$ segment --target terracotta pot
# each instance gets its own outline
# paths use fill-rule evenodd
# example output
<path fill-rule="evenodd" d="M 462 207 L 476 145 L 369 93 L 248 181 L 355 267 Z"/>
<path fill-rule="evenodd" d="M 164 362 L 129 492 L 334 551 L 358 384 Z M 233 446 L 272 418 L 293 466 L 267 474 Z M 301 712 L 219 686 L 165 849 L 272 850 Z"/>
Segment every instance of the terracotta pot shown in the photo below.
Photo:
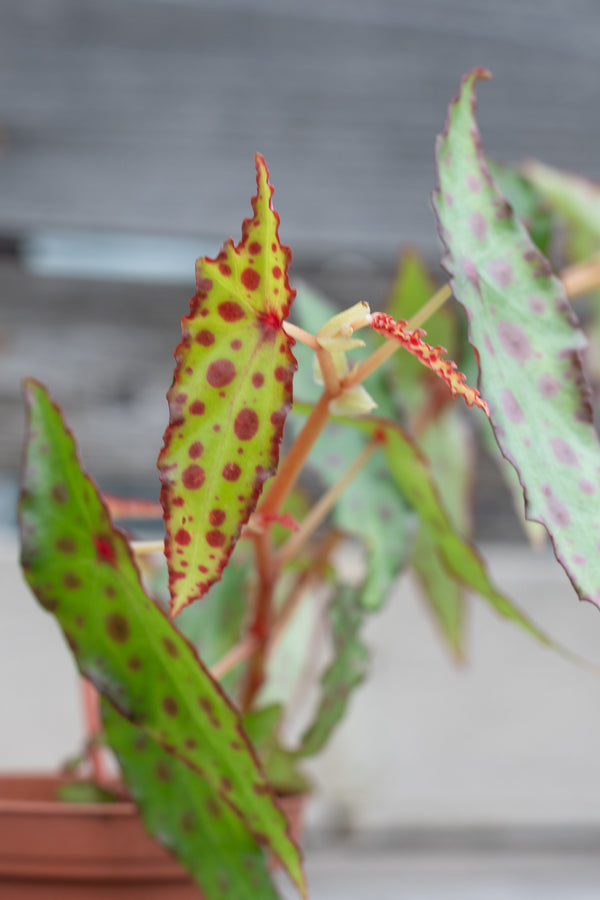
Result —
<path fill-rule="evenodd" d="M 31 775 L 1 775 L 0 780 L 0 896 L 9 900 L 85 900 L 154 900 L 202 900 L 200 890 L 171 854 L 147 834 L 134 804 L 129 802 L 70 804 L 55 800 L 61 781 L 58 777 Z M 281 804 L 289 819 L 294 835 L 298 837 L 303 799 L 299 796 L 281 797 Z"/>

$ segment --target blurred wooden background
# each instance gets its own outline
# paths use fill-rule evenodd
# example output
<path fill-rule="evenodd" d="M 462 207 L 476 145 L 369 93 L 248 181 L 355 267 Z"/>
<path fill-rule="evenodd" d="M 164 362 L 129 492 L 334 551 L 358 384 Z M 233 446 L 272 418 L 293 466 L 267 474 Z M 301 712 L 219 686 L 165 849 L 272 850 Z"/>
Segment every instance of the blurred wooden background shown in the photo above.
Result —
<path fill-rule="evenodd" d="M 0 0 L 0 472 L 17 473 L 22 426 L 19 380 L 26 373 L 48 380 L 82 441 L 86 460 L 98 475 L 132 477 L 134 468 L 155 478 L 154 459 L 166 417 L 164 393 L 170 379 L 179 320 L 194 289 L 193 258 L 215 250 L 229 234 L 237 238 L 254 189 L 253 152 L 262 151 L 270 166 L 283 240 L 294 248 L 293 277 L 306 277 L 342 302 L 381 301 L 401 244 L 418 243 L 432 263 L 440 255 L 428 197 L 434 184 L 433 145 L 463 74 L 476 64 L 490 68 L 495 79 L 480 86 L 480 122 L 487 150 L 503 159 L 517 159 L 536 153 L 550 163 L 599 175 L 600 5 L 592 0 L 503 0 L 309 0 Z M 127 285 L 118 275 L 128 265 Z"/>
<path fill-rule="evenodd" d="M 404 241 L 416 241 L 432 252 L 436 235 L 427 201 L 434 182 L 433 139 L 443 126 L 446 108 L 465 72 L 477 64 L 492 70 L 494 81 L 480 88 L 480 120 L 487 150 L 507 160 L 540 154 L 547 162 L 599 175 L 600 5 L 594 0 L 502 0 L 254 0 L 0 0 L 0 120 L 3 138 L 0 159 L 0 229 L 11 235 L 39 226 L 74 226 L 222 237 L 239 228 L 253 185 L 253 153 L 262 151 L 270 167 L 283 220 L 282 237 L 295 245 L 297 257 L 332 261 L 330 255 L 353 251 L 384 259 Z"/>

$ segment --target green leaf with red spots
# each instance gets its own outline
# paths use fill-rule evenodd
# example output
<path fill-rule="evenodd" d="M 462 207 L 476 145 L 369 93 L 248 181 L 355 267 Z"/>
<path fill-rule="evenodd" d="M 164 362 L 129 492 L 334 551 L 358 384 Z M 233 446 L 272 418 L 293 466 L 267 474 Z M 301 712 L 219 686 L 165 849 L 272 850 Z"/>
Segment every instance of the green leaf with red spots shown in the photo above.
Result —
<path fill-rule="evenodd" d="M 42 606 L 56 616 L 82 673 L 124 715 L 172 755 L 182 760 L 235 814 L 257 841 L 269 847 L 302 890 L 304 885 L 298 849 L 289 838 L 287 822 L 276 803 L 241 726 L 239 715 L 199 660 L 193 648 L 144 591 L 125 536 L 112 526 L 108 512 L 90 478 L 83 472 L 79 464 L 74 439 L 62 421 L 60 413 L 39 382 L 27 381 L 28 429 L 20 507 L 21 557 L 25 575 Z"/>
<path fill-rule="evenodd" d="M 450 107 L 446 130 L 437 143 L 439 188 L 435 196 L 435 206 L 446 251 L 443 263 L 450 276 L 454 294 L 468 312 L 470 339 L 480 357 L 482 391 L 490 407 L 490 416 L 501 451 L 514 465 L 524 490 L 527 518 L 543 523 L 550 535 L 557 555 L 580 597 L 600 605 L 600 581 L 595 566 L 600 540 L 597 500 L 600 490 L 600 447 L 592 423 L 592 411 L 580 358 L 586 342 L 574 318 L 561 285 L 494 183 L 483 156 L 474 113 L 476 80 L 486 75 L 478 69 L 464 78 L 461 93 Z"/>
<path fill-rule="evenodd" d="M 197 292 L 191 303 L 190 314 L 182 319 L 182 341 L 175 353 L 177 365 L 173 384 L 168 394 L 170 420 L 159 459 L 162 487 L 161 496 L 167 533 L 165 542 L 173 616 L 194 599 L 202 597 L 214 582 L 218 581 L 240 533 L 256 505 L 264 483 L 276 470 L 284 423 L 292 401 L 292 382 L 296 364 L 291 348 L 294 343 L 281 328 L 295 295 L 289 286 L 287 271 L 291 252 L 280 243 L 278 235 L 279 216 L 271 207 L 272 190 L 263 158 L 257 155 L 257 194 L 252 203 L 254 215 L 243 223 L 241 243 L 226 242 L 216 259 L 201 258 L 196 263 Z"/>
<path fill-rule="evenodd" d="M 273 886 L 264 852 L 227 805 L 181 761 L 169 754 L 146 734 L 123 717 L 107 701 L 102 702 L 102 715 L 108 741 L 116 754 L 129 789 L 139 808 L 148 831 L 175 854 L 201 887 L 206 900 L 278 900 L 279 895 Z"/>

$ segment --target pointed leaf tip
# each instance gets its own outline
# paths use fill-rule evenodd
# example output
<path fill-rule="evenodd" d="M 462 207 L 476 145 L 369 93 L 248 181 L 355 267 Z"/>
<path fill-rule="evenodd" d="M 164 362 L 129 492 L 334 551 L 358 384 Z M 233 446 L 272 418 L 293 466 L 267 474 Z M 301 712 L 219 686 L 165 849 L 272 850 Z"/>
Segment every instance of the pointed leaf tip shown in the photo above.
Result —
<path fill-rule="evenodd" d="M 600 495 L 600 446 L 592 424 L 590 396 L 580 357 L 586 342 L 567 301 L 562 284 L 553 276 L 551 266 L 535 245 L 492 178 L 483 153 L 474 112 L 473 80 L 450 107 L 446 130 L 437 142 L 438 188 L 433 199 L 445 252 L 443 264 L 452 281 L 454 295 L 465 308 L 469 322 L 469 338 L 479 354 L 482 381 L 490 408 L 490 417 L 499 446 L 518 474 L 523 489 L 527 518 L 542 523 L 551 537 L 556 554 L 579 596 L 600 606 L 600 587 L 595 564 L 598 552 L 597 505 L 593 497 Z"/>
<path fill-rule="evenodd" d="M 162 483 L 161 498 L 167 535 L 165 542 L 173 616 L 193 600 L 202 596 L 219 580 L 242 529 L 255 507 L 265 481 L 276 471 L 285 420 L 292 403 L 292 383 L 297 364 L 291 350 L 294 342 L 281 327 L 295 296 L 287 278 L 291 252 L 278 240 L 279 217 L 271 205 L 272 191 L 264 158 L 255 155 L 257 191 L 252 201 L 253 215 L 243 222 L 241 242 L 227 241 L 216 259 L 202 258 L 196 262 L 197 292 L 190 305 L 190 314 L 182 319 L 182 341 L 175 353 L 177 364 L 173 385 L 168 393 L 170 418 L 158 464 Z"/>

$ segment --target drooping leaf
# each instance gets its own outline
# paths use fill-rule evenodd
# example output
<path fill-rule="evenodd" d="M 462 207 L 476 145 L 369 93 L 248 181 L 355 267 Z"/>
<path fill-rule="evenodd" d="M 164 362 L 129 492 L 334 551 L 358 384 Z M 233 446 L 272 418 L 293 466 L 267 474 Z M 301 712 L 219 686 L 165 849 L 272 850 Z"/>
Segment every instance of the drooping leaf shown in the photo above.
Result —
<path fill-rule="evenodd" d="M 421 525 L 427 529 L 446 568 L 460 583 L 474 590 L 502 616 L 517 623 L 544 644 L 556 646 L 537 626 L 494 586 L 489 577 L 484 564 L 475 549 L 455 528 L 441 500 L 432 478 L 426 458 L 413 439 L 396 424 L 378 416 L 362 420 L 347 420 L 349 424 L 381 442 L 385 453 L 391 474 L 407 501 L 419 515 Z"/>
<path fill-rule="evenodd" d="M 172 850 L 201 887 L 206 900 L 275 900 L 279 897 L 270 878 L 264 852 L 232 811 L 207 784 L 179 760 L 166 752 L 150 737 L 122 716 L 107 701 L 102 702 L 102 715 L 107 735 L 133 797 L 137 803 L 148 831 L 164 845 Z"/>
<path fill-rule="evenodd" d="M 73 437 L 64 424 L 59 411 L 40 384 L 28 379 L 25 388 L 28 411 L 28 431 L 20 507 L 21 559 L 26 578 L 42 606 L 55 615 L 82 673 L 126 717 L 160 744 L 168 753 L 181 759 L 238 817 L 259 842 L 269 846 L 302 890 L 304 883 L 298 849 L 289 838 L 286 821 L 274 799 L 242 729 L 239 716 L 186 641 L 144 591 L 128 545 L 122 533 L 115 529 L 92 481 L 80 467 Z"/>
<path fill-rule="evenodd" d="M 600 448 L 592 423 L 592 413 L 581 362 L 585 339 L 574 319 L 562 287 L 493 182 L 483 156 L 474 115 L 475 82 L 486 74 L 476 69 L 464 79 L 460 95 L 450 108 L 447 127 L 437 144 L 439 188 L 434 200 L 446 252 L 443 262 L 451 278 L 454 294 L 466 309 L 470 327 L 470 339 L 479 352 L 483 392 L 489 404 L 491 421 L 502 452 L 514 465 L 524 489 L 527 517 L 543 524 L 550 534 L 556 554 L 580 597 L 600 605 L 600 580 L 596 568 L 600 530 L 595 500 L 600 490 Z"/>
<path fill-rule="evenodd" d="M 257 154 L 257 194 L 252 203 L 254 216 L 243 223 L 241 243 L 226 242 L 216 259 L 201 258 L 196 263 L 197 292 L 191 303 L 190 314 L 182 319 L 182 342 L 176 350 L 177 365 L 173 384 L 168 394 L 170 418 L 159 460 L 162 486 L 161 496 L 167 533 L 165 547 L 168 564 L 173 616 L 193 600 L 204 595 L 221 574 L 243 527 L 254 509 L 264 483 L 276 470 L 285 419 L 292 402 L 292 380 L 296 365 L 291 349 L 293 342 L 281 328 L 294 297 L 288 281 L 289 249 L 280 244 L 278 233 L 279 216 L 271 207 L 272 190 L 264 160 Z"/>
<path fill-rule="evenodd" d="M 304 757 L 315 755 L 324 747 L 346 710 L 351 693 L 363 680 L 367 672 L 368 653 L 360 635 L 366 613 L 365 606 L 360 597 L 360 588 L 340 585 L 328 609 L 332 632 L 333 660 L 323 675 L 321 682 L 321 698 L 312 723 L 302 737 L 297 756 Z"/>
<path fill-rule="evenodd" d="M 401 350 L 392 357 L 388 367 L 391 388 L 401 407 L 408 416 L 408 427 L 417 431 L 419 443 L 428 458 L 432 473 L 453 523 L 461 533 L 467 534 L 472 494 L 473 462 L 469 448 L 471 441 L 462 417 L 462 411 L 440 380 L 414 356 Z M 435 541 L 426 525 L 419 523 L 411 547 L 410 563 L 428 606 L 454 657 L 462 656 L 464 648 L 465 589 L 448 570 L 438 552 Z M 434 293 L 435 287 L 423 262 L 414 250 L 402 254 L 392 286 L 386 311 L 395 319 L 410 320 L 427 302 Z M 460 353 L 457 321 L 447 303 L 427 321 L 427 335 L 432 344 L 444 346 L 453 359 Z"/>
<path fill-rule="evenodd" d="M 370 320 L 370 326 L 378 333 L 397 342 L 446 383 L 452 395 L 462 395 L 469 406 L 477 406 L 487 413 L 487 406 L 477 390 L 465 384 L 465 376 L 457 370 L 457 365 L 452 361 L 441 358 L 447 351 L 442 347 L 432 347 L 422 339 L 426 332 L 419 328 L 412 331 L 407 328 L 407 322 L 403 320 L 396 322 L 390 315 L 383 313 L 372 313 Z"/>
<path fill-rule="evenodd" d="M 470 535 L 474 468 L 473 439 L 461 415 L 462 411 L 457 404 L 444 405 L 440 414 L 432 420 L 419 439 L 419 443 L 428 460 L 434 481 L 438 488 L 441 500 L 456 531 L 462 535 Z M 426 524 L 420 524 L 413 547 L 412 565 L 430 608 L 452 653 L 459 659 L 464 654 L 465 599 L 464 586 L 448 570 L 437 548 L 435 538 Z"/>

